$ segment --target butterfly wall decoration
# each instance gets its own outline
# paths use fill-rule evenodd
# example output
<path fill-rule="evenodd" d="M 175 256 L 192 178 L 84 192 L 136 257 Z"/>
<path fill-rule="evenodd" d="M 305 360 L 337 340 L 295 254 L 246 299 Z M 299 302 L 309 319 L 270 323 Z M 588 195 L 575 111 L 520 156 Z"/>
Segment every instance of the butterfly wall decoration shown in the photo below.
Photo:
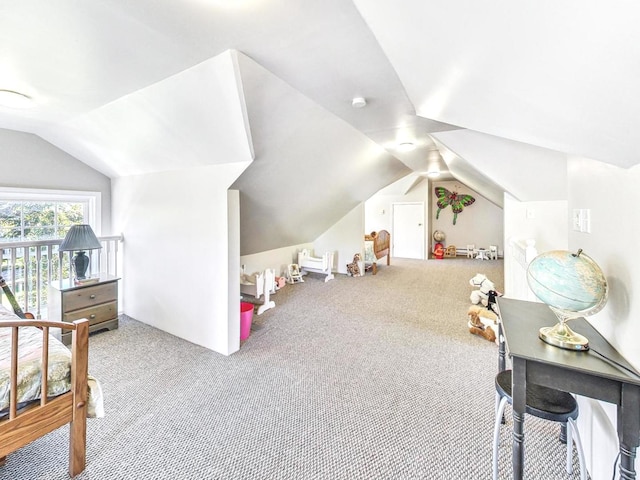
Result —
<path fill-rule="evenodd" d="M 448 206 L 451 205 L 454 214 L 453 221 L 453 225 L 455 225 L 457 220 L 457 215 L 462 212 L 465 206 L 470 206 L 475 202 L 475 198 L 467 194 L 459 194 L 456 192 L 451 192 L 443 187 L 435 187 L 435 194 L 438 199 L 436 203 L 438 207 L 436 215 L 437 220 L 441 211 Z"/>

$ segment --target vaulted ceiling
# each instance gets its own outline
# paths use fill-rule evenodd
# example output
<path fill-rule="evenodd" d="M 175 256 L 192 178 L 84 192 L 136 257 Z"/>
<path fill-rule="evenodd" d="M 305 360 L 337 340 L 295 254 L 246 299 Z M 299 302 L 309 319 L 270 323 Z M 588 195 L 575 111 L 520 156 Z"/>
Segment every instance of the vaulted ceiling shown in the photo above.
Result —
<path fill-rule="evenodd" d="M 284 244 L 317 234 L 374 192 L 409 174 L 417 176 L 435 166 L 500 204 L 503 190 L 525 200 L 562 197 L 562 176 L 566 155 L 580 155 L 627 168 L 639 162 L 634 146 L 640 99 L 634 92 L 640 73 L 640 6 L 629 0 L 612 5 L 584 1 L 547 2 L 402 0 L 395 2 L 360 0 L 138 0 L 126 3 L 118 0 L 71 1 L 23 0 L 0 2 L 0 89 L 17 91 L 32 98 L 31 108 L 0 107 L 0 128 L 33 132 L 111 177 L 230 162 L 254 161 L 234 185 L 242 192 L 243 230 L 261 236 L 269 227 L 253 222 L 267 211 L 280 219 Z M 276 214 L 268 201 L 292 183 L 290 205 L 307 207 L 318 223 L 301 229 L 293 209 L 283 208 Z M 527 182 L 527 177 L 542 166 L 558 185 Z M 413 142 L 417 149 L 404 153 L 397 148 L 401 142 Z M 363 97 L 368 104 L 361 109 L 351 106 L 353 97 Z M 256 249 L 244 244 L 243 254 Z"/>

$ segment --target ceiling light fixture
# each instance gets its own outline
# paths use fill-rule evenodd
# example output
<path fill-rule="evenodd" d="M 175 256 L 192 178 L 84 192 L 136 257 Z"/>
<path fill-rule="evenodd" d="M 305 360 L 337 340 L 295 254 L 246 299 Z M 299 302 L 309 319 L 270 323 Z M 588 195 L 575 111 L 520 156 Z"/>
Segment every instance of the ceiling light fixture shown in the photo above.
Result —
<path fill-rule="evenodd" d="M 411 151 L 415 149 L 415 144 L 411 142 L 403 142 L 398 144 L 398 150 L 401 151 L 406 152 Z"/>
<path fill-rule="evenodd" d="M 352 107 L 355 108 L 363 108 L 367 103 L 364 97 L 354 97 L 352 101 Z"/>
<path fill-rule="evenodd" d="M 438 170 L 430 170 L 427 172 L 427 176 L 430 178 L 436 178 L 440 176 L 441 172 Z"/>
<path fill-rule="evenodd" d="M 28 108 L 33 106 L 33 99 L 29 96 L 19 92 L 11 90 L 4 89 L 0 89 L 0 106 L 3 106 L 11 108 Z"/>

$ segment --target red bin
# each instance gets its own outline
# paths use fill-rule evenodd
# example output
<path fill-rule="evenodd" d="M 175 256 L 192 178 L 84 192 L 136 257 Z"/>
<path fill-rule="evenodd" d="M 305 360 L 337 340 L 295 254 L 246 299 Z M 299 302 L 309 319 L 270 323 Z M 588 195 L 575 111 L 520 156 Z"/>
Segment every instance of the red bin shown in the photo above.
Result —
<path fill-rule="evenodd" d="M 241 302 L 240 307 L 240 340 L 245 340 L 249 337 L 252 321 L 254 306 L 252 303 L 245 302 Z"/>

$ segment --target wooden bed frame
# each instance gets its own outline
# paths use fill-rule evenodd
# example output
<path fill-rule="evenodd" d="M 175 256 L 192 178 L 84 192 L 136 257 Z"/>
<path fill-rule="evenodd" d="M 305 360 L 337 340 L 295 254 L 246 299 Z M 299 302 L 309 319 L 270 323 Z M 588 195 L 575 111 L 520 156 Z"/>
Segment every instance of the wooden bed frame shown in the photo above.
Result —
<path fill-rule="evenodd" d="M 0 421 L 0 465 L 4 465 L 7 455 L 48 433 L 66 424 L 70 424 L 69 451 L 69 474 L 73 478 L 84 470 L 86 461 L 86 427 L 88 392 L 87 378 L 88 374 L 88 343 L 89 323 L 87 319 L 76 320 L 72 323 L 37 320 L 28 319 L 4 320 L 0 321 L 0 328 L 12 328 L 11 343 L 10 401 L 8 418 Z M 18 329 L 26 326 L 37 327 L 42 330 L 42 391 L 47 392 L 48 351 L 50 334 L 50 328 L 64 328 L 72 332 L 71 352 L 72 356 L 71 371 L 71 390 L 54 398 L 47 399 L 45 394 L 39 402 L 35 402 L 22 409 L 17 410 L 17 387 Z"/>
<path fill-rule="evenodd" d="M 386 230 L 380 230 L 380 231 L 365 235 L 365 241 L 373 241 L 373 249 L 376 259 L 380 259 L 386 256 L 387 258 L 387 265 L 390 265 L 390 233 Z M 377 262 L 373 262 L 372 269 L 374 276 L 377 272 Z"/>

